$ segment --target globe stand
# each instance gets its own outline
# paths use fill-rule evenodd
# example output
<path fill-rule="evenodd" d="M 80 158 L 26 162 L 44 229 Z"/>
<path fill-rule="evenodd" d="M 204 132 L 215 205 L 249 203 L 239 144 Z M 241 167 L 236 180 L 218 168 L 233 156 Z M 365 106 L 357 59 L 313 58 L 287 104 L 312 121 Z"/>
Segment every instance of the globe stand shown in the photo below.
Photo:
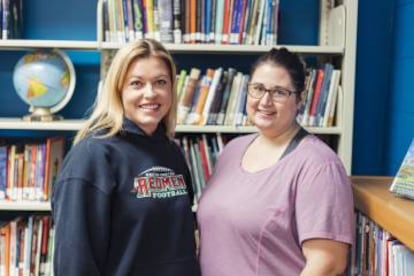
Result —
<path fill-rule="evenodd" d="M 50 108 L 40 107 L 33 107 L 33 105 L 30 109 L 31 113 L 32 114 L 26 115 L 22 118 L 25 121 L 53 121 L 62 120 L 63 118 L 62 116 L 51 113 Z"/>
<path fill-rule="evenodd" d="M 25 103 L 29 105 L 29 114 L 22 117 L 23 121 L 32 122 L 30 121 L 45 122 L 63 120 L 63 117 L 55 114 L 65 107 L 73 95 L 76 81 L 76 76 L 74 67 L 69 57 L 62 51 L 55 49 L 43 50 L 34 51 L 26 54 L 19 60 L 15 66 L 13 74 L 13 83 L 18 95 Z"/>

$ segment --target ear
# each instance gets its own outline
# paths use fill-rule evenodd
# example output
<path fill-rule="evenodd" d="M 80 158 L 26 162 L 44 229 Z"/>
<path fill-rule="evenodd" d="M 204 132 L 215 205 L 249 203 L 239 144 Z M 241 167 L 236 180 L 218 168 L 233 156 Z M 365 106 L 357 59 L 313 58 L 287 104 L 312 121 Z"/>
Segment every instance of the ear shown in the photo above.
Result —
<path fill-rule="evenodd" d="M 306 93 L 305 90 L 297 94 L 296 99 L 297 108 L 299 109 L 302 103 L 306 97 Z"/>

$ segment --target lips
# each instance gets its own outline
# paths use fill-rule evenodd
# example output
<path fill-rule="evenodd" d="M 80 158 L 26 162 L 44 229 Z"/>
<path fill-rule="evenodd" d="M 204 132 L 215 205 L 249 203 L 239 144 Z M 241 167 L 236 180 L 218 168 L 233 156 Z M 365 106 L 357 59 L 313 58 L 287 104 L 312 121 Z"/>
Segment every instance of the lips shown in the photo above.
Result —
<path fill-rule="evenodd" d="M 153 111 L 153 110 L 157 110 L 159 109 L 161 105 L 159 104 L 143 104 L 139 105 L 139 108 L 146 110 Z"/>
<path fill-rule="evenodd" d="M 258 110 L 258 114 L 259 113 L 266 116 L 272 116 L 276 114 L 276 112 L 274 111 Z"/>

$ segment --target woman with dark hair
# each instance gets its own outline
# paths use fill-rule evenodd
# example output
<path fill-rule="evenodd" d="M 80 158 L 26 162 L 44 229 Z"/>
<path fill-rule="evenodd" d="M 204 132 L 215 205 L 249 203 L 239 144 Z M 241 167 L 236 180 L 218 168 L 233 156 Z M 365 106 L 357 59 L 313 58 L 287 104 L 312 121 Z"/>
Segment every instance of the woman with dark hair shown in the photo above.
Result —
<path fill-rule="evenodd" d="M 219 157 L 213 174 L 201 197 L 198 208 L 198 217 L 201 242 L 200 259 L 203 276 L 232 275 L 243 276 L 266 275 L 339 275 L 345 271 L 348 251 L 353 242 L 354 225 L 353 220 L 353 202 L 351 186 L 342 163 L 334 152 L 323 142 L 315 136 L 308 133 L 298 124 L 296 118 L 303 96 L 305 80 L 305 67 L 298 55 L 282 48 L 271 50 L 259 58 L 252 67 L 248 89 L 246 108 L 250 121 L 258 128 L 258 133 L 239 137 L 229 142 Z"/>

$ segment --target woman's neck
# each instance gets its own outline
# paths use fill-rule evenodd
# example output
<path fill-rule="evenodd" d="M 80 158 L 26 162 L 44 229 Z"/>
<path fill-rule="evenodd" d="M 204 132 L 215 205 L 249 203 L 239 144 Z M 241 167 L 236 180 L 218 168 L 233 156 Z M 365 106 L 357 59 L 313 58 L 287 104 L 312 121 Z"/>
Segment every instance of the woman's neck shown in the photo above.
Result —
<path fill-rule="evenodd" d="M 297 123 L 294 123 L 285 130 L 276 134 L 270 134 L 262 132 L 259 132 L 259 135 L 258 140 L 262 143 L 273 144 L 271 145 L 278 146 L 282 146 L 290 142 L 291 140 L 296 134 L 299 131 L 300 127 Z"/>

